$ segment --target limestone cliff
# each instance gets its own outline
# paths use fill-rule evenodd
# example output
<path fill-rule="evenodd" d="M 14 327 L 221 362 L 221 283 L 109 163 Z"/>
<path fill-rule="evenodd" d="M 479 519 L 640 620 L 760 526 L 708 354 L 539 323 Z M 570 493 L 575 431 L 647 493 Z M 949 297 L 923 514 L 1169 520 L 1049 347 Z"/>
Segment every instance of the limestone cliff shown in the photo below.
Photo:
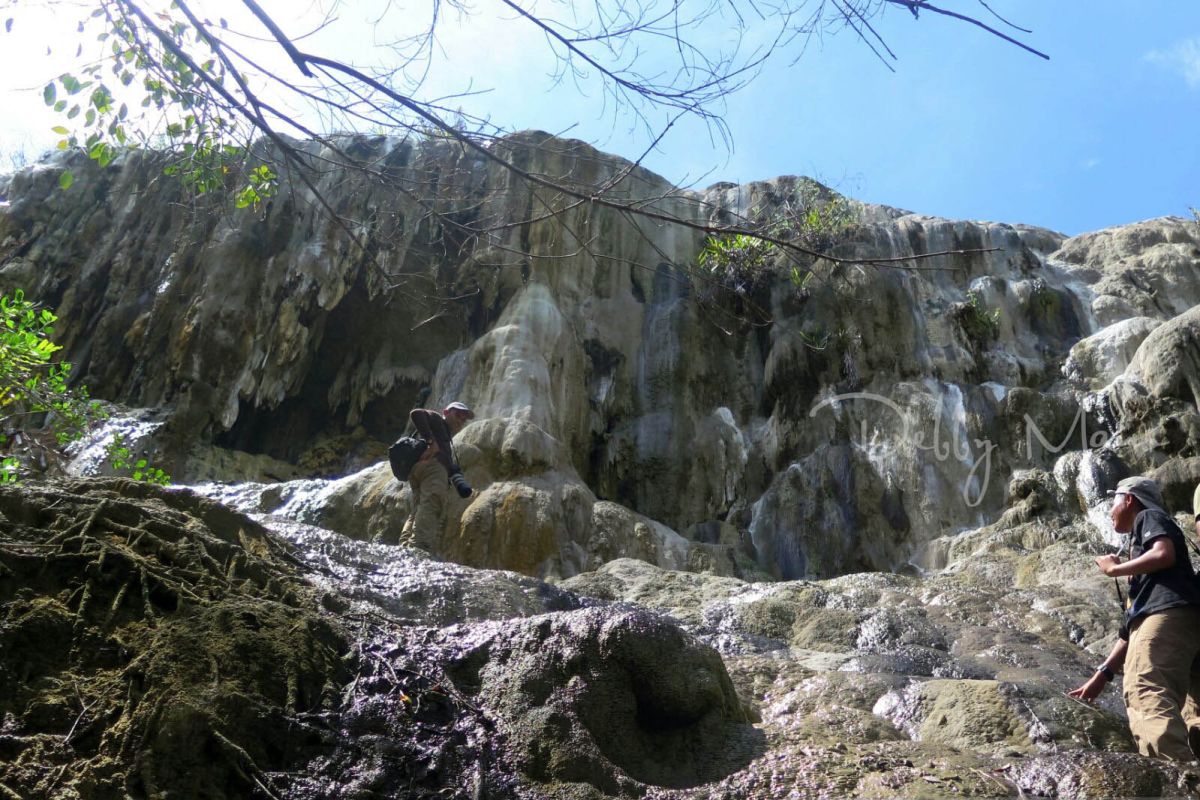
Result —
<path fill-rule="evenodd" d="M 1186 220 L 1154 220 L 1067 239 L 1034 227 L 941 220 L 859 203 L 830 251 L 858 263 L 801 262 L 813 277 L 794 282 L 789 261 L 769 260 L 764 280 L 721 280 L 694 268 L 700 234 L 545 195 L 441 142 L 415 145 L 381 138 L 345 140 L 366 168 L 319 178 L 337 221 L 294 185 L 257 213 L 233 213 L 221 197 L 187 198 L 148 155 L 128 155 L 105 171 L 71 160 L 75 187 L 58 190 L 59 160 L 0 179 L 0 291 L 21 287 L 59 312 L 65 355 L 95 394 L 119 404 L 114 417 L 78 447 L 71 470 L 97 473 L 106 436 L 118 429 L 193 489 L 102 478 L 0 486 L 0 794 L 32 798 L 221 797 L 351 798 L 364 796 L 702 800 L 793 797 L 1200 796 L 1194 772 L 1136 756 L 1114 689 L 1090 706 L 1067 698 L 1115 641 L 1121 609 L 1092 557 L 1116 541 L 1099 498 L 1128 472 L 1154 473 L 1174 510 L 1183 510 L 1200 475 L 1200 232 Z M 687 193 L 580 144 L 526 133 L 500 143 L 525 169 L 612 192 L 692 220 L 774 217 L 808 185 L 794 178 Z M 392 479 L 382 454 L 414 404 L 438 405 L 457 397 L 480 412 L 455 443 L 477 495 L 453 509 L 436 558 L 392 544 L 410 509 L 409 489 Z"/>
<path fill-rule="evenodd" d="M 1121 473 L 1165 468 L 1173 490 L 1200 476 L 1179 457 L 1200 456 L 1193 307 L 1200 302 L 1200 234 L 1193 223 L 1167 218 L 1071 238 L 1029 226 L 942 220 L 860 203 L 830 252 L 863 260 L 858 267 L 818 260 L 801 288 L 778 263 L 774 277 L 741 293 L 726 291 L 692 269 L 703 238 L 694 231 L 552 196 L 446 142 L 413 143 L 378 137 L 341 143 L 362 160 L 363 171 L 322 174 L 315 183 L 339 216 L 334 220 L 300 184 L 287 184 L 261 213 L 230 211 L 223 196 L 190 198 L 146 155 L 129 154 L 104 171 L 76 159 L 72 190 L 58 190 L 58 160 L 0 180 L 0 290 L 21 287 L 61 315 L 63 353 L 95 395 L 152 413 L 141 429 L 179 481 L 319 479 L 234 489 L 251 510 L 293 514 L 361 538 L 395 536 L 409 499 L 378 462 L 413 406 L 464 399 L 480 417 L 458 437 L 468 475 L 481 490 L 444 532 L 445 553 L 463 563 L 565 577 L 629 554 L 666 567 L 791 578 L 896 569 L 943 537 L 993 521 L 1026 496 L 1009 495 L 1010 479 L 1023 468 L 1054 470 L 1053 503 L 1079 514 Z M 693 220 L 770 216 L 799 190 L 793 178 L 689 192 L 580 143 L 528 132 L 495 144 L 526 169 Z"/>

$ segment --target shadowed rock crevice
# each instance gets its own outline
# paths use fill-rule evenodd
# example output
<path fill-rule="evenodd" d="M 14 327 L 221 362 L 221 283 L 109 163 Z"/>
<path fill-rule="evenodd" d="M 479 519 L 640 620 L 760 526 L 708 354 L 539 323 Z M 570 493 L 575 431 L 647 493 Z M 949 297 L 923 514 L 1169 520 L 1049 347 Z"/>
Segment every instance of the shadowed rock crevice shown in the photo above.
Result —
<path fill-rule="evenodd" d="M 719 657 L 669 622 L 646 613 L 595 609 L 531 620 L 469 635 L 469 647 L 448 671 L 458 685 L 497 715 L 499 727 L 519 750 L 523 770 L 542 781 L 583 782 L 609 793 L 633 788 L 633 783 L 680 788 L 711 782 L 739 770 L 764 751 L 765 739 L 747 724 L 747 716 Z"/>

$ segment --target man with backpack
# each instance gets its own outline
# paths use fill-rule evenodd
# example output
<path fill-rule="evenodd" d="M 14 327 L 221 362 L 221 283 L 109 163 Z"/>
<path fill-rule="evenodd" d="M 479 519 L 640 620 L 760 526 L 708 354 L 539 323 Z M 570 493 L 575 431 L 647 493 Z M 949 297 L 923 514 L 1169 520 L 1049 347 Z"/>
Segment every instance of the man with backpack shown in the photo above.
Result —
<path fill-rule="evenodd" d="M 449 403 L 441 412 L 425 409 L 414 409 L 410 414 L 410 419 L 419 435 L 427 442 L 427 447 L 409 473 L 408 478 L 412 491 L 412 510 L 401 537 L 401 543 L 421 548 L 431 553 L 435 551 L 444 525 L 449 488 L 452 484 L 460 497 L 465 498 L 472 494 L 472 489 L 454 459 L 451 440 L 475 415 L 463 402 Z"/>
<path fill-rule="evenodd" d="M 1176 761 L 1195 761 L 1184 716 L 1190 693 L 1193 661 L 1200 653 L 1200 596 L 1183 533 L 1164 509 L 1160 487 L 1152 478 L 1134 477 L 1122 480 L 1114 493 L 1110 516 L 1117 532 L 1130 534 L 1128 561 L 1111 554 L 1095 558 L 1097 566 L 1108 577 L 1129 579 L 1125 616 L 1118 642 L 1092 677 L 1069 695 L 1087 701 L 1094 699 L 1124 664 L 1123 693 L 1132 734 L 1142 755 Z"/>

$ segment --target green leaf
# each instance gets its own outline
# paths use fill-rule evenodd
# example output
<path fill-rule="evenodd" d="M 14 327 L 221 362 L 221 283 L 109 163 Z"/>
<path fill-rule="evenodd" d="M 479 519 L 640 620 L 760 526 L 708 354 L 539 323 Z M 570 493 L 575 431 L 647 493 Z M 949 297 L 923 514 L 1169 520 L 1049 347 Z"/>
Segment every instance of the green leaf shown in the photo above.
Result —
<path fill-rule="evenodd" d="M 46 105 L 51 106 L 55 104 L 56 94 L 56 89 L 53 83 L 48 83 L 43 91 L 43 97 Z"/>
<path fill-rule="evenodd" d="M 52 128 L 53 132 L 64 136 L 69 135 L 70 131 L 66 127 L 62 126 L 56 126 Z"/>
<path fill-rule="evenodd" d="M 73 185 L 74 179 L 73 173 L 68 170 L 64 170 L 59 177 L 59 185 L 63 190 L 67 190 Z"/>

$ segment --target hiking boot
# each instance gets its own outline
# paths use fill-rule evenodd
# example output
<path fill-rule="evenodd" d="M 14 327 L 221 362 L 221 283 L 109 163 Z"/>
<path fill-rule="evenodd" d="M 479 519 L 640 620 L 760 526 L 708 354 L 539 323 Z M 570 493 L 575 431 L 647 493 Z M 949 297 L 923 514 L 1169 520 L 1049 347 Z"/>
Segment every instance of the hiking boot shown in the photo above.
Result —
<path fill-rule="evenodd" d="M 463 474 L 460 469 L 456 469 L 449 474 L 449 480 L 461 498 L 471 497 L 473 490 Z"/>

